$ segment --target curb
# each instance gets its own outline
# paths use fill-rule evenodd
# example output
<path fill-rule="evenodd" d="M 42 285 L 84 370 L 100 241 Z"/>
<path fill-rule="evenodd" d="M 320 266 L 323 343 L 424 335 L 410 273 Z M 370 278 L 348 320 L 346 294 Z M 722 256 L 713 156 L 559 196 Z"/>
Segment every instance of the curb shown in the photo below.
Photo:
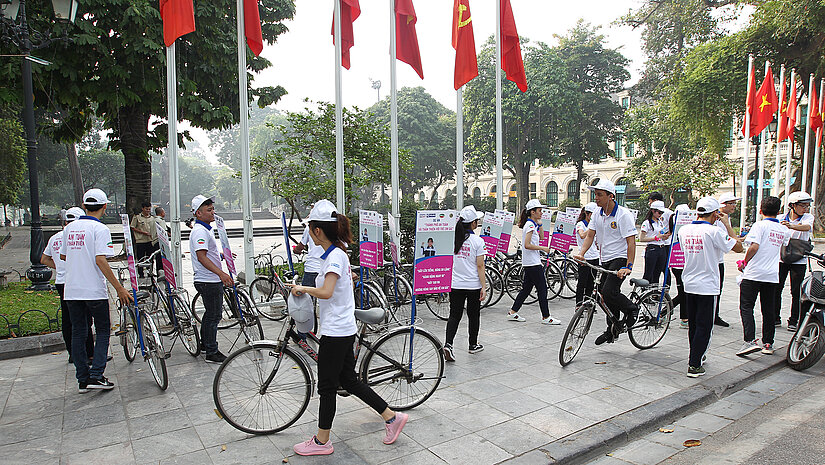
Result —
<path fill-rule="evenodd" d="M 61 331 L 47 334 L 12 338 L 0 340 L 0 360 L 4 360 L 48 353 L 52 352 L 66 350 Z"/>
<path fill-rule="evenodd" d="M 705 380 L 702 382 L 603 421 L 504 462 L 509 464 L 524 463 L 574 464 L 584 463 L 601 456 L 605 453 L 649 432 L 652 428 L 666 424 L 735 392 L 779 369 L 786 365 L 786 349 L 777 351 L 774 357 L 760 357 Z"/>

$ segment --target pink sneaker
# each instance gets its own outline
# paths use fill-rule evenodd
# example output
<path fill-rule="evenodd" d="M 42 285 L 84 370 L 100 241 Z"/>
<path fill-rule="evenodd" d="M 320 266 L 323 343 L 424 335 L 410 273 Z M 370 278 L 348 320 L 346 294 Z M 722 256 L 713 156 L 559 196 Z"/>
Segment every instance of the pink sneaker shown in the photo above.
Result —
<path fill-rule="evenodd" d="M 408 415 L 400 412 L 396 412 L 395 420 L 391 423 L 385 424 L 386 428 L 386 436 L 383 441 L 384 444 L 390 444 L 394 443 L 397 439 L 408 420 Z"/>
<path fill-rule="evenodd" d="M 306 441 L 297 444 L 293 446 L 293 449 L 296 454 L 304 456 L 323 455 L 327 455 L 332 454 L 334 450 L 330 439 L 325 445 L 318 445 L 315 440 L 315 436 L 314 436 Z"/>

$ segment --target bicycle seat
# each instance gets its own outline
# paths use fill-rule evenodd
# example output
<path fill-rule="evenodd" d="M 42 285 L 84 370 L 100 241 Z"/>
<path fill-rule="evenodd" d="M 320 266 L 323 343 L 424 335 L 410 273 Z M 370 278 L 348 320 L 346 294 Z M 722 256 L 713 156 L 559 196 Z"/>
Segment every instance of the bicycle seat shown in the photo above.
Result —
<path fill-rule="evenodd" d="M 148 291 L 142 290 L 138 290 L 136 293 L 137 301 L 142 301 L 147 299 L 150 297 L 150 293 Z"/>
<path fill-rule="evenodd" d="M 650 284 L 648 280 L 643 279 L 631 278 L 630 283 L 635 286 L 642 287 L 648 287 Z"/>
<path fill-rule="evenodd" d="M 379 324 L 385 321 L 386 311 L 382 308 L 378 307 L 374 307 L 369 309 L 355 309 L 355 315 L 356 319 L 362 322 L 369 324 Z"/>

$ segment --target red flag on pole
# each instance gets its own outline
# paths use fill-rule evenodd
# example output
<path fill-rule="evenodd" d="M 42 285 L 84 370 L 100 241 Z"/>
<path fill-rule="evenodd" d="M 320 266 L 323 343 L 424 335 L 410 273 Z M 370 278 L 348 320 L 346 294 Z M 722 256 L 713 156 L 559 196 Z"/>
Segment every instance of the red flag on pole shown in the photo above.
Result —
<path fill-rule="evenodd" d="M 751 67 L 750 76 L 749 74 L 746 102 L 746 115 L 752 114 L 752 110 L 754 100 L 755 90 L 755 71 L 753 67 Z M 756 134 L 752 130 L 753 126 L 753 122 L 751 121 L 750 132 L 746 126 L 748 124 L 747 120 L 747 116 L 743 121 L 742 132 L 744 137 L 751 137 Z"/>
<path fill-rule="evenodd" d="M 477 57 L 476 54 L 472 21 L 469 5 L 469 0 L 454 0 L 454 6 L 452 28 L 452 47 L 456 50 L 454 80 L 454 87 L 457 90 L 478 75 Z"/>
<path fill-rule="evenodd" d="M 818 102 L 818 94 L 815 81 L 812 85 L 813 91 L 812 95 L 809 96 L 809 107 L 808 111 L 810 116 L 809 118 L 809 122 L 811 129 L 815 131 L 822 127 L 823 121 L 822 115 L 819 110 L 820 106 Z"/>
<path fill-rule="evenodd" d="M 347 69 L 350 69 L 350 49 L 354 44 L 353 22 L 359 17 L 361 12 L 359 2 L 359 0 L 337 0 L 341 2 L 341 31 L 342 45 L 341 50 L 342 66 Z M 333 20 L 332 34 L 333 36 L 333 44 L 335 39 L 334 18 Z"/>
<path fill-rule="evenodd" d="M 257 0 L 244 0 L 244 23 L 246 40 L 248 45 L 255 56 L 259 56 L 263 48 L 263 42 L 261 24 L 259 13 L 258 2 Z"/>
<path fill-rule="evenodd" d="M 510 2 L 510 0 L 500 0 L 501 4 L 501 29 L 500 33 L 502 42 L 501 47 L 502 54 L 501 61 L 502 68 L 506 74 L 506 78 L 517 84 L 518 88 L 524 93 L 527 89 L 526 76 L 522 56 L 519 39 Z"/>
<path fill-rule="evenodd" d="M 785 83 L 784 81 L 780 83 L 779 112 L 777 143 L 778 143 L 788 138 L 788 119 L 789 103 Z"/>
<path fill-rule="evenodd" d="M 396 58 L 409 64 L 423 80 L 423 72 L 415 26 L 417 19 L 412 0 L 396 0 L 395 5 L 396 29 Z"/>
<path fill-rule="evenodd" d="M 778 105 L 773 76 L 771 68 L 769 67 L 764 80 L 761 86 L 755 95 L 751 115 L 751 133 L 755 135 L 761 133 L 773 119 L 778 109 Z"/>
<path fill-rule="evenodd" d="M 171 46 L 177 38 L 189 33 L 195 31 L 194 9 L 192 0 L 160 0 L 159 8 L 163 24 L 163 30 L 164 42 L 167 47 Z"/>
<path fill-rule="evenodd" d="M 790 84 L 789 92 L 788 105 L 786 115 L 786 128 L 787 136 L 793 143 L 796 123 L 797 121 L 797 97 L 795 75 Z"/>

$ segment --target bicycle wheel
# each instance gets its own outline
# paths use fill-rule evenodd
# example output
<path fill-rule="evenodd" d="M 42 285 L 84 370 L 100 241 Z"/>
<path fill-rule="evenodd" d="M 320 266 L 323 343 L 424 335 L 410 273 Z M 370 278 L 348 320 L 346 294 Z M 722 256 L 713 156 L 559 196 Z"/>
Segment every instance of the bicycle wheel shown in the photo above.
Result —
<path fill-rule="evenodd" d="M 562 281 L 564 284 L 561 289 L 559 296 L 564 299 L 570 299 L 575 298 L 578 279 L 578 265 L 574 262 L 566 258 L 560 258 L 553 262 L 559 269 L 561 271 Z"/>
<path fill-rule="evenodd" d="M 435 392 L 442 378 L 444 366 L 444 357 L 441 344 L 433 335 L 422 329 L 415 329 L 415 334 L 410 345 L 411 327 L 401 327 L 393 330 L 376 340 L 372 347 L 367 349 L 360 371 L 361 379 L 386 401 L 392 410 L 406 410 L 417 406 L 425 401 Z"/>
<path fill-rule="evenodd" d="M 120 342 L 123 348 L 125 358 L 131 363 L 136 356 L 139 347 L 138 336 L 134 322 L 133 311 L 133 307 L 130 305 L 124 308 L 121 304 L 120 308 L 121 317 L 120 319 L 121 323 L 120 330 L 126 332 L 120 336 Z"/>
<path fill-rule="evenodd" d="M 217 370 L 213 383 L 213 397 L 217 411 L 224 420 L 237 429 L 250 434 L 270 434 L 283 430 L 296 422 L 307 408 L 312 392 L 312 383 L 306 362 L 289 347 L 284 347 L 282 353 L 275 343 L 257 343 L 242 348 L 230 354 Z"/>
<path fill-rule="evenodd" d="M 223 295 L 221 311 L 221 319 L 218 325 L 218 329 L 224 329 L 229 328 L 238 324 L 238 320 L 232 312 L 232 305 L 230 304 L 232 297 L 232 293 L 231 289 L 225 289 Z M 192 301 L 191 308 L 195 318 L 199 324 L 202 324 L 202 317 L 205 311 L 201 295 L 198 291 Z"/>
<path fill-rule="evenodd" d="M 200 338 L 195 319 L 186 300 L 175 294 L 173 301 L 178 324 L 177 334 L 183 346 L 191 355 L 197 357 L 200 353 Z"/>
<path fill-rule="evenodd" d="M 254 304 L 260 315 L 269 320 L 274 321 L 279 321 L 286 317 L 286 299 L 278 290 L 274 278 L 268 277 L 258 277 L 252 283 L 249 288 L 250 299 Z"/>
<path fill-rule="evenodd" d="M 489 269 L 488 280 L 490 283 L 491 295 L 491 299 L 488 306 L 492 306 L 497 304 L 503 296 L 505 291 L 505 287 L 503 278 L 501 273 L 496 269 Z"/>
<path fill-rule="evenodd" d="M 398 274 L 394 277 L 388 277 L 386 287 L 389 287 L 389 292 L 385 292 L 390 312 L 390 318 L 401 324 L 407 324 L 411 323 L 412 286 L 404 276 Z"/>
<path fill-rule="evenodd" d="M 642 294 L 637 303 L 639 310 L 637 321 L 628 328 L 628 336 L 632 344 L 636 347 L 643 350 L 654 347 L 664 336 L 670 324 L 672 309 L 672 304 L 669 298 L 665 295 L 660 306 L 661 290 L 653 289 Z"/>
<path fill-rule="evenodd" d="M 480 308 L 485 308 L 490 305 L 493 298 L 494 290 L 490 270 L 485 269 L 485 283 L 484 289 L 485 295 L 483 300 L 481 301 Z"/>
<path fill-rule="evenodd" d="M 143 332 L 144 342 L 147 355 L 146 360 L 154 378 L 161 390 L 166 390 L 168 386 L 168 379 L 165 359 L 166 355 L 162 344 L 162 340 L 153 317 L 147 314 L 142 314 L 141 317 Z"/>
<path fill-rule="evenodd" d="M 595 310 L 595 303 L 591 300 L 587 300 L 579 306 L 574 315 L 571 319 L 566 330 L 559 349 L 559 361 L 561 366 L 565 366 L 569 364 L 577 354 L 584 342 L 590 328 Z"/>
<path fill-rule="evenodd" d="M 424 294 L 417 296 L 423 302 L 433 315 L 442 320 L 447 321 L 449 318 L 450 307 L 449 298 L 449 293 L 440 293 L 438 294 Z"/>
<path fill-rule="evenodd" d="M 151 310 L 146 312 L 151 314 L 155 320 L 158 330 L 163 336 L 169 336 L 175 333 L 175 329 L 172 317 L 172 313 L 166 293 L 159 290 L 153 287 L 150 293 L 151 297 Z M 146 308 L 147 306 L 141 307 Z"/>
<path fill-rule="evenodd" d="M 504 285 L 507 293 L 510 298 L 515 301 L 522 288 L 524 280 L 523 270 L 521 265 L 515 264 L 508 269 L 504 278 Z M 524 304 L 529 305 L 538 301 L 537 293 L 534 287 L 524 302 Z"/>
<path fill-rule="evenodd" d="M 554 263 L 550 262 L 544 269 L 544 273 L 547 285 L 547 300 L 552 300 L 559 296 L 564 286 L 562 272 Z"/>
<path fill-rule="evenodd" d="M 247 343 L 253 341 L 265 339 L 260 319 L 247 294 L 240 289 L 237 291 L 238 301 L 240 304 L 240 311 L 243 316 L 244 323 L 242 325 L 241 332 L 242 332 Z"/>
<path fill-rule="evenodd" d="M 389 306 L 383 292 L 376 282 L 367 281 L 369 282 L 358 284 L 354 287 L 355 308 L 360 308 L 367 309 L 375 307 L 379 307 L 388 310 Z M 363 284 L 363 298 L 361 289 Z"/>

